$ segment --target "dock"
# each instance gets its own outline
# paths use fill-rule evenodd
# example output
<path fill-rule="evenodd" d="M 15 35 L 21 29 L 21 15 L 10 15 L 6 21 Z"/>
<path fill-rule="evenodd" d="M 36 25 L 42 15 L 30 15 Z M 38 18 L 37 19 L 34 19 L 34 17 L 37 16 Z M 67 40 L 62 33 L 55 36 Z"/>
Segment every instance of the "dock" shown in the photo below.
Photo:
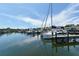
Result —
<path fill-rule="evenodd" d="M 79 37 L 79 35 L 73 35 L 69 34 L 67 35 L 55 35 L 51 37 L 56 38 L 64 38 L 71 37 L 69 38 L 74 37 Z"/>

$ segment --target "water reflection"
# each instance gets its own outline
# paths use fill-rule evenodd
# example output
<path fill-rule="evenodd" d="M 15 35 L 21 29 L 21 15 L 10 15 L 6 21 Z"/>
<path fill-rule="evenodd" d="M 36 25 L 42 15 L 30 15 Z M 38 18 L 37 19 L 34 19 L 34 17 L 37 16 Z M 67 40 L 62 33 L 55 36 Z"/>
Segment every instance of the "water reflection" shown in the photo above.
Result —
<path fill-rule="evenodd" d="M 59 42 L 56 43 L 55 39 L 50 39 L 52 40 L 47 39 L 49 40 L 45 39 L 41 39 L 40 36 L 41 35 L 27 35 L 27 33 L 9 33 L 5 34 L 0 34 L 0 55 L 32 55 L 30 56 L 35 55 L 35 56 L 38 55 L 47 55 L 45 56 L 52 55 L 79 55 L 79 51 L 78 53 L 79 47 L 79 38 L 70 38 L 69 37 L 69 41 L 67 41 L 68 38 L 58 38 L 57 41 Z M 60 43 L 63 42 L 65 43 Z M 74 41 L 75 40 L 77 41 Z"/>
<path fill-rule="evenodd" d="M 52 49 L 55 48 L 55 52 L 57 53 L 59 48 L 61 47 L 62 48 L 66 48 L 68 52 L 70 51 L 70 47 L 73 46 L 75 49 L 77 44 L 78 46 L 79 44 L 79 38 L 75 37 L 76 38 L 71 37 L 73 38 L 60 38 L 49 40 L 51 39 L 45 40 L 47 39 L 42 39 L 44 45 L 47 44 L 51 44 L 52 45 Z"/>

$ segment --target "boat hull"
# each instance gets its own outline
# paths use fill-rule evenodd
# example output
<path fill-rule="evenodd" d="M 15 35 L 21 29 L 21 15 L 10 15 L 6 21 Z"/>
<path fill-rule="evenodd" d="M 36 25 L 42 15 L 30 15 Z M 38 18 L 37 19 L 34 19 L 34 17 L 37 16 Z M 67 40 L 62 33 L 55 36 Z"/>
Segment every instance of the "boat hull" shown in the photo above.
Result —
<path fill-rule="evenodd" d="M 50 35 L 43 35 L 42 33 L 41 38 L 44 39 L 50 39 L 54 36 Z"/>

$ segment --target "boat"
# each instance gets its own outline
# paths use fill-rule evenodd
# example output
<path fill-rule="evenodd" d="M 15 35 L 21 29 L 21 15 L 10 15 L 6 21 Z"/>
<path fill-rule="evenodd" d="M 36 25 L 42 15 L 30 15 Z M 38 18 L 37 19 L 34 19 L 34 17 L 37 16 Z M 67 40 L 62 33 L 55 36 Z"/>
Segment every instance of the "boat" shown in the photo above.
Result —
<path fill-rule="evenodd" d="M 41 33 L 41 38 L 43 39 L 47 39 L 52 38 L 52 33 L 51 29 L 52 31 L 51 27 L 52 28 L 52 4 L 53 3 L 49 4 L 49 7 L 47 13 L 48 11 L 47 16 L 45 20 L 46 23 L 45 24 L 45 25 Z M 50 10 L 51 16 L 51 26 L 50 28 L 51 30 L 47 31 L 45 30 L 46 26 L 45 28 L 47 22 L 46 21 L 47 21 L 49 13 Z"/>
<path fill-rule="evenodd" d="M 60 26 L 57 27 L 57 26 L 53 26 L 52 21 L 53 19 L 52 19 L 52 4 L 49 4 L 49 6 L 50 8 L 49 9 L 50 9 L 50 16 L 51 18 L 50 19 L 51 19 L 51 26 L 49 28 L 50 28 L 50 30 L 46 30 L 47 27 L 44 27 L 44 29 L 42 30 L 41 37 L 42 39 L 51 39 L 51 38 L 55 38 L 56 37 L 56 33 L 58 35 L 58 37 L 60 37 L 60 35 L 62 36 L 62 34 L 67 34 L 67 31 L 63 29 Z M 48 18 L 46 18 L 46 22 Z M 46 26 L 46 24 L 47 22 L 45 24 L 45 26 Z M 63 37 L 65 37 L 64 35 Z M 48 11 L 49 12 L 49 10 Z M 49 13 L 48 13 L 49 14 Z M 48 15 L 47 15 L 48 16 Z"/>
<path fill-rule="evenodd" d="M 51 39 L 52 38 L 52 34 L 50 30 L 49 32 L 43 33 L 41 34 L 41 38 L 44 39 Z"/>

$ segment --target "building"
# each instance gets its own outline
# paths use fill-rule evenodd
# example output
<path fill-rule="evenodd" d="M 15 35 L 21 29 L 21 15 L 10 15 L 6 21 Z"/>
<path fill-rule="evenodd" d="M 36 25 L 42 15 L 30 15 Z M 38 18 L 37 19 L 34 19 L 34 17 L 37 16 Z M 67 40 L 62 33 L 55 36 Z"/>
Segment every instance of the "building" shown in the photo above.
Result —
<path fill-rule="evenodd" d="M 67 30 L 71 30 L 76 29 L 76 25 L 72 24 L 69 24 L 65 26 L 64 29 Z"/>

